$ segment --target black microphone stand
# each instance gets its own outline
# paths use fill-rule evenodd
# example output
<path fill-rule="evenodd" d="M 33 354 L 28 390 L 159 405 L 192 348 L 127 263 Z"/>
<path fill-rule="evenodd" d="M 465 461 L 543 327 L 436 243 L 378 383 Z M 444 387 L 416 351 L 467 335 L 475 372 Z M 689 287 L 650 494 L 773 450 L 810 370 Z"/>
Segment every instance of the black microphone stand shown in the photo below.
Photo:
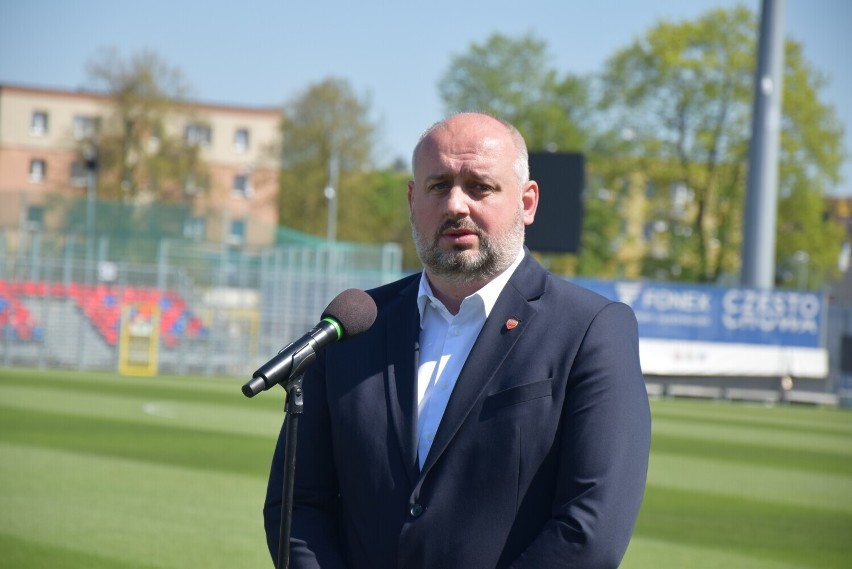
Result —
<path fill-rule="evenodd" d="M 286 381 L 283 386 L 287 394 L 285 407 L 286 437 L 284 452 L 285 464 L 281 502 L 281 519 L 276 569 L 288 569 L 290 557 L 290 539 L 292 520 L 298 423 L 304 409 L 302 382 L 304 371 L 316 359 L 318 351 L 328 344 L 345 338 L 344 330 L 349 329 L 349 335 L 358 334 L 369 328 L 376 319 L 377 309 L 374 301 L 366 292 L 356 289 L 348 289 L 335 297 L 324 312 L 320 323 L 300 339 L 287 345 L 273 358 L 255 372 L 251 380 L 242 386 L 242 393 L 249 398 L 276 385 L 286 376 Z M 343 315 L 338 321 L 337 313 Z"/>
<path fill-rule="evenodd" d="M 281 522 L 276 569 L 288 569 L 290 554 L 290 536 L 291 532 L 297 439 L 299 417 L 303 414 L 304 404 L 302 381 L 305 370 L 316 358 L 317 346 L 317 339 L 309 333 L 310 341 L 306 342 L 291 343 L 280 351 L 279 355 L 286 352 L 286 357 L 282 359 L 275 358 L 256 371 L 251 380 L 242 387 L 242 393 L 248 397 L 252 397 L 259 392 L 270 388 L 277 383 L 282 383 L 286 392 L 285 417 L 286 428 L 285 459 L 281 505 Z M 327 334 L 331 333 L 330 327 L 318 330 Z M 287 380 L 279 382 L 278 376 L 286 374 Z M 299 345 L 297 351 L 288 351 L 293 345 Z"/>
<path fill-rule="evenodd" d="M 281 507 L 281 520 L 278 552 L 276 569 L 288 569 L 290 556 L 290 537 L 291 533 L 297 438 L 299 418 L 303 412 L 304 400 L 302 386 L 303 372 L 299 372 L 288 380 L 284 387 L 287 394 L 285 403 L 286 421 L 285 467 L 283 481 Z"/>

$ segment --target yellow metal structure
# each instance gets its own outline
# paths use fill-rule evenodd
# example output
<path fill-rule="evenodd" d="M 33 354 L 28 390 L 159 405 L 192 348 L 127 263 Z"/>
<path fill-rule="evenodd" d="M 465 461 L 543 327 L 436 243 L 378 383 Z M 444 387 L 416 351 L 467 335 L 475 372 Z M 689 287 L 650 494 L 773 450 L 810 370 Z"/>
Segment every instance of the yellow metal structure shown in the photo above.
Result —
<path fill-rule="evenodd" d="M 156 304 L 148 303 L 131 303 L 122 306 L 119 342 L 119 360 L 118 364 L 119 372 L 124 375 L 149 376 L 155 375 L 158 370 L 159 340 L 160 312 L 159 308 Z"/>

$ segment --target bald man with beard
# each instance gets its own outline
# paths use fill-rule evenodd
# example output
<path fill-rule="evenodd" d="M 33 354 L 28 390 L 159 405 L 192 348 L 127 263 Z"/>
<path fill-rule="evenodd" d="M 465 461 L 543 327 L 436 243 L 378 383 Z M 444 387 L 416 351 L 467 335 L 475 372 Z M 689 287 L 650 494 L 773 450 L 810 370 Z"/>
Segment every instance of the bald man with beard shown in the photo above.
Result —
<path fill-rule="evenodd" d="M 529 178 L 528 153 L 522 136 L 512 125 L 483 113 L 461 113 L 439 122 L 424 133 L 413 152 L 413 180 L 407 185 L 412 235 L 424 271 L 368 292 L 379 307 L 377 321 L 368 331 L 325 350 L 304 376 L 304 409 L 298 434 L 290 566 L 295 568 L 402 569 L 589 569 L 617 567 L 627 548 L 644 493 L 650 441 L 650 412 L 639 360 L 636 318 L 629 307 L 606 299 L 544 271 L 524 246 L 524 227 L 533 223 L 540 195 L 537 183 Z M 278 555 L 286 427 L 282 431 L 273 460 L 264 512 L 268 544 L 274 560 Z"/>

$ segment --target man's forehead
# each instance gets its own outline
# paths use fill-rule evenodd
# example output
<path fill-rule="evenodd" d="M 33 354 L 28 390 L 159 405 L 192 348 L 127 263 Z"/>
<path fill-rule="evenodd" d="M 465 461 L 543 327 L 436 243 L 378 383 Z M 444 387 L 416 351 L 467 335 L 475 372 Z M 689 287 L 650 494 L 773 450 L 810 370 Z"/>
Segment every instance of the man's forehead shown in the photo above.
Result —
<path fill-rule="evenodd" d="M 493 175 L 513 165 L 515 153 L 514 140 L 507 126 L 490 116 L 472 113 L 455 116 L 435 126 L 421 140 L 416 147 L 413 164 L 415 177 L 422 178 L 462 171 L 483 173 L 489 172 Z"/>
<path fill-rule="evenodd" d="M 505 134 L 479 130 L 437 129 L 423 140 L 418 150 L 419 155 L 429 156 L 433 158 L 442 157 L 452 159 L 494 159 L 510 151 L 511 140 Z"/>
<path fill-rule="evenodd" d="M 506 159 L 508 155 L 504 150 L 504 146 L 499 139 L 491 138 L 486 138 L 463 144 L 455 144 L 451 141 L 432 140 L 421 148 L 421 154 L 416 166 L 417 175 L 428 177 L 438 177 L 451 176 L 458 174 L 481 176 L 489 176 L 499 175 L 499 172 L 510 165 L 510 161 Z"/>

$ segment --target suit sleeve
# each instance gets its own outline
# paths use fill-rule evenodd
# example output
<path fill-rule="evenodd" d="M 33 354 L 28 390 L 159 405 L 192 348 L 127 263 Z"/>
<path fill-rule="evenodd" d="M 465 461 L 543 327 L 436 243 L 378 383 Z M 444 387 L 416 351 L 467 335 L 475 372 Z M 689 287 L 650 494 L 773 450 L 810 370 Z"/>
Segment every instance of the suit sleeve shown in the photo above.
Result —
<path fill-rule="evenodd" d="M 570 372 L 562 417 L 559 472 L 551 518 L 534 541 L 512 565 L 512 569 L 551 567 L 593 569 L 618 567 L 629 543 L 644 493 L 650 446 L 650 414 L 646 389 L 639 362 L 637 322 L 631 309 L 623 304 L 611 303 L 604 306 L 591 321 Z"/>
<path fill-rule="evenodd" d="M 346 569 L 339 548 L 338 522 L 338 493 L 325 393 L 323 359 L 321 355 L 317 362 L 308 369 L 303 380 L 304 411 L 299 420 L 298 430 L 289 567 L 293 569 Z M 280 433 L 273 458 L 264 508 L 264 521 L 268 548 L 274 564 L 277 560 L 280 537 L 287 426 L 286 419 Z"/>

